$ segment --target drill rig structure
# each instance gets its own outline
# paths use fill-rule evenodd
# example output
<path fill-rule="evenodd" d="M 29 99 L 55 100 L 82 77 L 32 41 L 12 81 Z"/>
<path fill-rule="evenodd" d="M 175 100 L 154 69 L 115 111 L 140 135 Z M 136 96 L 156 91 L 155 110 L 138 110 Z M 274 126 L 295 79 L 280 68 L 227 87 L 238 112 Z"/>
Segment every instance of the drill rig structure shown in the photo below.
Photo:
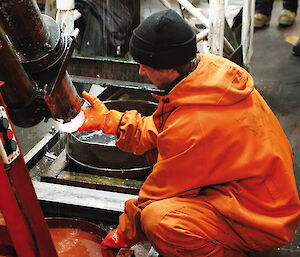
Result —
<path fill-rule="evenodd" d="M 1 92 L 11 117 L 13 123 L 21 127 L 28 127 L 39 123 L 42 119 L 51 117 L 68 121 L 72 119 L 79 113 L 81 105 L 79 97 L 67 73 L 66 68 L 69 59 L 73 51 L 74 45 L 74 40 L 68 35 L 61 34 L 58 26 L 52 18 L 46 15 L 41 14 L 35 1 L 17 1 L 1 1 L 0 6 L 0 21 L 1 29 L 0 38 L 2 47 L 1 48 L 0 55 L 2 62 L 0 70 L 1 79 L 5 81 L 6 86 L 3 86 Z"/>

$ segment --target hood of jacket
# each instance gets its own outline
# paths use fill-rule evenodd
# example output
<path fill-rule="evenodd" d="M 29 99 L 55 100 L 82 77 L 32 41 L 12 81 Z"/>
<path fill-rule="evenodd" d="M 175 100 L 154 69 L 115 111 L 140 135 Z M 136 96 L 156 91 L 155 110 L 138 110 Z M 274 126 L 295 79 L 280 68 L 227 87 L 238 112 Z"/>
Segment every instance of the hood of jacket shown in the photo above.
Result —
<path fill-rule="evenodd" d="M 227 59 L 210 54 L 199 54 L 200 61 L 196 69 L 181 81 L 166 95 L 156 97 L 161 100 L 156 114 L 160 114 L 168 112 L 179 106 L 188 105 L 199 105 L 222 106 L 234 105 L 234 104 L 239 102 L 248 97 L 254 88 L 254 82 L 252 77 L 246 70 Z"/>

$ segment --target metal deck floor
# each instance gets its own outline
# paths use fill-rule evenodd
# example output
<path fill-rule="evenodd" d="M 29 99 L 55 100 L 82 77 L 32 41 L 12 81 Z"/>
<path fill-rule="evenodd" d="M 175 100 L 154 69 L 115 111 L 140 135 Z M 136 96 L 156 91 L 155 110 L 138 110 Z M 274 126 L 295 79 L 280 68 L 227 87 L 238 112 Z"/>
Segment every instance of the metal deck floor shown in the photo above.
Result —
<path fill-rule="evenodd" d="M 258 90 L 268 103 L 280 122 L 291 144 L 294 155 L 294 168 L 298 189 L 300 192 L 300 57 L 297 57 L 292 54 L 292 45 L 286 41 L 287 37 L 293 36 L 300 37 L 300 16 L 299 11 L 294 25 L 286 28 L 278 27 L 278 18 L 282 9 L 282 1 L 276 0 L 274 3 L 270 26 L 260 30 L 256 30 L 254 34 L 253 47 L 253 55 L 250 67 L 250 72 L 254 78 Z M 297 232 L 289 245 L 272 252 L 254 255 L 254 256 L 277 257 L 296 257 L 300 256 L 300 225 Z"/>

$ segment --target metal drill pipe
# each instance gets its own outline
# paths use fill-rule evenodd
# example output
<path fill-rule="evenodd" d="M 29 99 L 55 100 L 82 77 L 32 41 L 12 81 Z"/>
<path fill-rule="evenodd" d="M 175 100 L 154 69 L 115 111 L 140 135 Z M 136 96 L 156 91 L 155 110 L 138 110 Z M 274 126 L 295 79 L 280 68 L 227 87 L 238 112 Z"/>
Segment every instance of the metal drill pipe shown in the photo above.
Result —
<path fill-rule="evenodd" d="M 45 46 L 49 37 L 49 33 L 45 24 L 42 18 L 42 16 L 36 1 L 32 0 L 0 0 L 0 22 L 5 32 L 8 36 L 15 50 L 19 52 L 28 58 L 28 55 L 33 54 L 36 49 L 39 49 Z"/>
<path fill-rule="evenodd" d="M 57 84 L 53 91 L 50 95 L 45 95 L 45 100 L 50 110 L 53 117 L 57 119 L 61 119 L 67 122 L 76 117 L 80 110 L 81 102 L 79 97 L 71 81 L 67 72 L 65 72 L 63 77 L 59 84 Z"/>
<path fill-rule="evenodd" d="M 44 98 L 53 118 L 69 121 L 75 117 L 79 113 L 81 105 L 79 96 L 66 71 L 66 66 L 73 49 L 72 39 L 66 35 L 61 35 L 58 27 L 54 20 L 53 21 L 47 16 L 41 14 L 41 13 L 35 0 L 2 0 L 0 3 L 0 24 L 8 37 L 14 49 L 27 73 L 28 77 L 33 80 L 39 89 L 45 93 Z M 10 99 L 15 93 L 11 92 Z M 26 80 L 26 74 L 23 74 Z"/>
<path fill-rule="evenodd" d="M 6 103 L 9 107 L 10 105 L 17 106 L 22 106 L 29 102 L 31 98 L 34 93 L 34 88 L 28 76 L 23 67 L 18 60 L 13 48 L 8 41 L 4 32 L 0 26 L 0 58 L 1 62 L 0 67 L 0 79 L 6 82 L 6 85 L 3 86 L 2 91 L 5 97 Z"/>

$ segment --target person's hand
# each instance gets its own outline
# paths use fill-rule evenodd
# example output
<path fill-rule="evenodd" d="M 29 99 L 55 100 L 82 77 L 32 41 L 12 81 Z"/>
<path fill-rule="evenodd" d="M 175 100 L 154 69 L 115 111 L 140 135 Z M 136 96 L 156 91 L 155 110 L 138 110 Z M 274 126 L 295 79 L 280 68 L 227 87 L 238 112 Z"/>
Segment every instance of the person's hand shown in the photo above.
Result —
<path fill-rule="evenodd" d="M 115 257 L 117 254 L 120 248 L 127 248 L 131 247 L 131 245 L 128 241 L 124 234 L 118 228 L 108 234 L 104 239 L 100 245 L 101 250 L 102 254 L 103 257 Z"/>
<path fill-rule="evenodd" d="M 77 130 L 80 132 L 87 131 L 85 132 L 90 132 L 99 130 L 103 130 L 103 133 L 117 135 L 117 128 L 121 117 L 123 113 L 113 110 L 109 111 L 102 101 L 101 101 L 96 97 L 84 91 L 82 94 L 85 99 L 91 104 L 91 107 L 83 107 L 80 109 L 84 112 L 85 120 L 82 126 Z"/>

